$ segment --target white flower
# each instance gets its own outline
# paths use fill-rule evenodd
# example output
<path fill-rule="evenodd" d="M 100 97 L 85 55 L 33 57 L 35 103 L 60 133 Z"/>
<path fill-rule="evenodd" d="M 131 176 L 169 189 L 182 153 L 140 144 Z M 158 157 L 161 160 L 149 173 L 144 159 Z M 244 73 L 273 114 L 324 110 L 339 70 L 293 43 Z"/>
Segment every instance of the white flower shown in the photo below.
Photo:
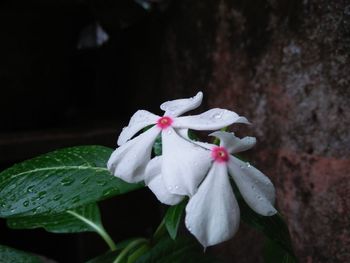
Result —
<path fill-rule="evenodd" d="M 144 173 L 146 167 L 150 160 L 151 156 L 152 147 L 157 136 L 161 133 L 162 141 L 162 161 L 155 166 L 157 169 L 151 169 L 153 173 L 160 172 L 162 175 L 161 179 L 149 178 L 146 183 L 151 189 L 158 186 L 161 187 L 160 191 L 166 190 L 175 195 L 193 195 L 205 175 L 204 171 L 208 171 L 210 166 L 210 157 L 205 149 L 197 145 L 182 137 L 179 133 L 182 129 L 207 130 L 216 130 L 232 124 L 236 122 L 243 123 L 249 123 L 246 118 L 242 117 L 231 111 L 217 108 L 209 110 L 201 114 L 192 116 L 178 117 L 178 116 L 199 106 L 202 100 L 203 95 L 200 91 L 195 97 L 191 98 L 174 100 L 163 103 L 160 108 L 166 113 L 161 117 L 144 110 L 137 111 L 132 117 L 128 126 L 124 128 L 118 139 L 119 148 L 114 151 L 109 160 L 107 165 L 109 170 L 116 176 L 130 183 L 139 182 L 145 179 Z M 133 139 L 130 139 L 142 129 L 151 125 L 155 125 Z M 166 203 L 171 204 L 177 203 L 180 197 L 178 196 L 178 200 Z"/>
<path fill-rule="evenodd" d="M 255 145 L 256 141 L 255 137 L 246 137 L 242 139 L 235 137 L 232 133 L 222 132 L 215 132 L 210 134 L 220 139 L 220 146 L 204 143 L 195 142 L 207 149 L 207 153 L 211 156 L 211 167 L 207 175 L 199 187 L 197 192 L 191 197 L 186 207 L 186 215 L 185 224 L 188 229 L 199 241 L 205 247 L 215 245 L 231 238 L 237 230 L 239 225 L 240 211 L 230 183 L 228 173 L 232 177 L 246 203 L 257 213 L 264 216 L 269 216 L 274 215 L 277 211 L 273 206 L 275 198 L 275 190 L 273 184 L 265 175 L 248 163 L 243 162 L 228 153 L 237 153 L 249 149 Z M 191 173 L 186 176 L 191 177 Z"/>

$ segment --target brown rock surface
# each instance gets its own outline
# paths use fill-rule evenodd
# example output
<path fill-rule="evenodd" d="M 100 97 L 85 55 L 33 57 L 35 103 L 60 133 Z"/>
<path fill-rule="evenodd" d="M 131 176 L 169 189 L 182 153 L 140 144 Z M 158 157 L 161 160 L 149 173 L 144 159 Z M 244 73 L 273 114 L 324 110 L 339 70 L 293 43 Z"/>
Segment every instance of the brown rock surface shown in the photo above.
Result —
<path fill-rule="evenodd" d="M 313 263 L 324 262 L 350 262 L 350 98 L 349 94 L 350 74 L 350 2 L 346 0 L 335 1 L 317 0 L 313 1 L 271 0 L 259 1 L 249 0 L 219 1 L 210 0 L 206 1 L 180 1 L 175 3 L 166 30 L 163 54 L 163 65 L 162 84 L 164 88 L 164 97 L 193 95 L 197 89 L 205 91 L 206 107 L 226 107 L 248 117 L 253 125 L 248 132 L 258 138 L 258 144 L 252 155 L 257 166 L 272 178 L 277 188 L 278 207 L 287 219 L 297 255 L 301 262 Z M 233 241 L 222 249 L 233 262 L 241 262 L 242 255 L 248 255 L 244 262 L 259 262 L 251 252 L 255 242 L 241 237 L 241 242 Z"/>

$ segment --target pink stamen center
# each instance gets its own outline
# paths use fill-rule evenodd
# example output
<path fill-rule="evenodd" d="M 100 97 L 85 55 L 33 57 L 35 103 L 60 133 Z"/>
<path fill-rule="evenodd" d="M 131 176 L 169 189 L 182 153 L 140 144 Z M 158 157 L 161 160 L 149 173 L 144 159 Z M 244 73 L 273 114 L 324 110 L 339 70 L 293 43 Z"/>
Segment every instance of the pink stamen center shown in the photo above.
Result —
<path fill-rule="evenodd" d="M 173 123 L 173 119 L 167 116 L 166 116 L 159 118 L 157 122 L 157 126 L 161 129 L 165 129 L 169 127 Z"/>
<path fill-rule="evenodd" d="M 224 147 L 221 147 L 217 146 L 219 147 L 214 147 L 211 151 L 211 156 L 213 159 L 215 161 L 219 163 L 224 163 L 228 161 L 229 159 L 229 155 L 227 151 Z"/>

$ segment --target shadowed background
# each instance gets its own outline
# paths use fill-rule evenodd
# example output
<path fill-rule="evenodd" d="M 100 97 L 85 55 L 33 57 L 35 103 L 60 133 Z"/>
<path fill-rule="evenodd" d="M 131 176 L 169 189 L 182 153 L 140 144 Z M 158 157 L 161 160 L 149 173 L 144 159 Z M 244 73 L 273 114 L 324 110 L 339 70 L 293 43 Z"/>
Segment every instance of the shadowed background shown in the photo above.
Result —
<path fill-rule="evenodd" d="M 163 100 L 195 95 L 201 89 L 205 96 L 202 108 L 219 107 L 231 109 L 248 118 L 254 124 L 249 128 L 238 128 L 238 133 L 257 136 L 258 146 L 249 154 L 256 166 L 271 178 L 277 189 L 278 206 L 288 223 L 296 253 L 301 262 L 350 262 L 350 159 L 349 107 L 350 2 L 345 0 L 335 1 L 268 0 L 146 1 L 32 1 L 18 1 L 5 1 L 0 4 L 0 31 L 2 35 L 0 45 L 0 75 L 1 97 L 0 164 L 3 169 L 18 161 L 61 147 L 84 144 L 99 144 L 115 147 L 118 132 L 136 109 L 144 108 L 159 114 L 158 106 Z M 93 235 L 54 236 L 43 231 L 22 231 L 6 230 L 5 223 L 1 223 L 1 243 L 47 255 L 63 262 L 69 262 L 62 251 L 57 251 L 57 244 L 71 250 L 76 256 L 72 263 L 103 251 L 104 245 Z M 150 233 L 159 220 L 159 210 L 153 197 L 147 191 L 123 197 L 120 203 L 110 200 L 102 204 L 102 216 L 113 235 L 122 238 L 128 233 L 139 235 Z M 213 252 L 224 255 L 228 262 L 261 262 L 261 236 L 243 225 L 232 241 L 213 248 Z M 110 37 L 102 46 L 85 49 L 77 49 L 82 30 L 97 21 Z M 122 210 L 127 214 L 129 206 L 141 212 L 124 218 L 125 223 L 120 223 L 115 211 Z M 151 217 L 142 216 L 147 209 L 154 211 Z M 140 199 L 147 199 L 146 206 L 138 204 Z M 34 239 L 41 244 L 32 245 Z M 143 4 L 151 3 L 150 8 Z"/>

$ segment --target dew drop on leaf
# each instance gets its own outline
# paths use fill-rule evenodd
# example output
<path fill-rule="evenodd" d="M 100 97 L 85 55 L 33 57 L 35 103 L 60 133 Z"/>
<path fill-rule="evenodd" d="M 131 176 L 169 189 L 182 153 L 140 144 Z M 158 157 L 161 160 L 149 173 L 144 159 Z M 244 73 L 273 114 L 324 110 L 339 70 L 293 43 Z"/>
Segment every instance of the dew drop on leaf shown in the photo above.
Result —
<path fill-rule="evenodd" d="M 38 198 L 39 200 L 44 198 L 45 197 L 47 192 L 45 191 L 41 191 L 40 193 L 39 191 Z"/>
<path fill-rule="evenodd" d="M 88 177 L 85 178 L 81 180 L 81 184 L 83 184 L 83 185 L 87 183 L 88 182 L 90 178 Z"/>
<path fill-rule="evenodd" d="M 32 193 L 34 189 L 34 187 L 36 186 L 32 185 L 28 187 L 27 190 L 28 193 Z"/>
<path fill-rule="evenodd" d="M 102 192 L 103 196 L 107 196 L 111 194 L 112 193 L 113 193 L 114 188 L 109 188 L 107 189 L 106 189 Z"/>
<path fill-rule="evenodd" d="M 75 179 L 70 177 L 66 177 L 61 180 L 61 184 L 64 186 L 68 186 L 74 183 Z"/>
<path fill-rule="evenodd" d="M 58 194 L 54 196 L 53 199 L 55 201 L 57 201 L 62 198 L 63 194 Z"/>

